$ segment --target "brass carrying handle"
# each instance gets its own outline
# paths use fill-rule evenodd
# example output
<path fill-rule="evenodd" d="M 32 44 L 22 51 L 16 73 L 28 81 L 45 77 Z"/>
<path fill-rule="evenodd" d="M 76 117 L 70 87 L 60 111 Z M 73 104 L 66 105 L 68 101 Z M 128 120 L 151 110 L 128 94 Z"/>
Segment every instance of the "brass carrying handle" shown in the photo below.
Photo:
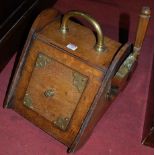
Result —
<path fill-rule="evenodd" d="M 69 31 L 67 23 L 69 19 L 70 18 L 74 16 L 74 17 L 77 16 L 75 17 L 79 16 L 82 17 L 92 24 L 94 27 L 96 31 L 97 35 L 97 39 L 96 43 L 95 48 L 97 52 L 101 52 L 105 50 L 106 49 L 103 41 L 103 37 L 102 30 L 100 26 L 96 20 L 92 17 L 87 14 L 86 14 L 82 12 L 75 11 L 71 11 L 67 13 L 66 13 L 63 18 L 62 21 L 61 25 L 60 30 L 62 34 L 66 34 Z"/>

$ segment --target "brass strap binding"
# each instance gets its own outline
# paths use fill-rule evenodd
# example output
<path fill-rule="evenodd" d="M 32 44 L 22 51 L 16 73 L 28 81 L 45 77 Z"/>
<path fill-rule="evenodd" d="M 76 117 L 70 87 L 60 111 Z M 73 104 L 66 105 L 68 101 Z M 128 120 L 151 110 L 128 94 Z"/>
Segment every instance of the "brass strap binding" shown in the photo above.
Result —
<path fill-rule="evenodd" d="M 60 30 L 62 33 L 62 34 L 66 34 L 69 30 L 67 24 L 68 21 L 70 17 L 77 16 L 75 17 L 79 16 L 84 18 L 93 25 L 96 31 L 97 35 L 97 41 L 95 47 L 96 51 L 98 52 L 102 52 L 106 49 L 104 44 L 103 41 L 103 35 L 102 30 L 100 26 L 96 20 L 92 17 L 84 13 L 76 11 L 71 11 L 67 13 L 66 13 L 63 18 L 62 21 L 61 25 Z"/>

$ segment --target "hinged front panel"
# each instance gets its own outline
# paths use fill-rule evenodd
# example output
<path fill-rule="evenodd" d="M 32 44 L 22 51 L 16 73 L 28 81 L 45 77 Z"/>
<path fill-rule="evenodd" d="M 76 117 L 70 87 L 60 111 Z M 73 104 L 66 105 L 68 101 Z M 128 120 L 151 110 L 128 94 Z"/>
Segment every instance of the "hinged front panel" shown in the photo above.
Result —
<path fill-rule="evenodd" d="M 67 127 L 73 114 L 82 94 L 87 84 L 88 78 L 88 77 L 62 64 L 53 58 L 46 55 L 42 53 L 39 53 L 36 59 L 36 62 L 25 94 L 23 102 L 24 105 L 36 112 L 51 122 L 54 126 L 62 130 L 66 130 Z"/>
<path fill-rule="evenodd" d="M 83 122 L 92 104 L 100 86 L 103 79 L 103 72 L 94 68 L 73 55 L 62 49 L 45 43 L 40 40 L 35 39 L 32 43 L 27 56 L 24 64 L 21 71 L 17 72 L 20 73 L 19 78 L 14 94 L 13 100 L 14 110 L 16 111 L 42 129 L 48 133 L 68 146 L 70 146 L 78 133 Z"/>

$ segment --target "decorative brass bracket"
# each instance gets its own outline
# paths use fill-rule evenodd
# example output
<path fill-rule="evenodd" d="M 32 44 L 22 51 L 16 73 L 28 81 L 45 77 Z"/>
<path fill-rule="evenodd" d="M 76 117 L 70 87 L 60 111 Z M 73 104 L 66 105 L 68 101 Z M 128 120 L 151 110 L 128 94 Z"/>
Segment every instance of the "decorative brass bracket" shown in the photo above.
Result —
<path fill-rule="evenodd" d="M 55 126 L 64 131 L 67 129 L 68 124 L 70 120 L 67 116 L 66 118 L 59 117 L 58 119 L 53 122 L 54 126 Z"/>
<path fill-rule="evenodd" d="M 80 93 L 82 93 L 86 85 L 87 81 L 87 77 L 85 77 L 81 74 L 77 72 L 73 72 L 73 78 L 74 76 L 73 81 L 74 86 L 76 86 L 76 87 Z"/>
<path fill-rule="evenodd" d="M 28 107 L 31 108 L 33 108 L 32 101 L 32 100 L 30 95 L 27 91 L 24 97 L 23 104 Z"/>
<path fill-rule="evenodd" d="M 40 68 L 44 67 L 52 61 L 53 60 L 49 57 L 42 54 L 39 54 L 36 61 L 36 65 L 34 65 L 38 68 Z"/>

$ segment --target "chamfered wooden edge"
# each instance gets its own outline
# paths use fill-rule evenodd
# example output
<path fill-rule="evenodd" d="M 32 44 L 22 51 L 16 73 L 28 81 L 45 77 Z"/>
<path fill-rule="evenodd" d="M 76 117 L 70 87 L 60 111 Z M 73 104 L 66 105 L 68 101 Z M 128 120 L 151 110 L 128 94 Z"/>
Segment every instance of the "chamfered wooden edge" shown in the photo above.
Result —
<path fill-rule="evenodd" d="M 106 109 L 101 110 L 104 112 L 101 114 L 99 114 L 97 119 L 94 119 L 97 121 L 93 121 L 93 117 L 95 116 L 96 117 L 97 112 L 95 110 L 99 103 L 98 101 L 100 100 L 100 104 L 104 104 L 101 100 L 102 97 L 105 92 L 108 82 L 114 75 L 119 68 L 120 66 L 126 58 L 132 51 L 131 44 L 127 44 L 127 43 L 121 47 L 118 51 L 112 62 L 109 67 L 101 85 L 97 94 L 89 110 L 81 127 L 80 130 L 71 146 L 68 148 L 67 152 L 69 153 L 74 152 L 80 148 L 85 142 L 89 137 L 94 127 L 100 119 L 105 112 Z M 87 130 L 88 127 L 89 129 L 89 134 L 88 132 L 86 133 L 85 130 Z M 108 103 L 109 105 L 105 108 L 108 108 L 110 104 Z M 87 134 L 86 136 L 82 134 L 86 134 Z M 91 125 L 92 124 L 93 122 L 93 125 Z M 90 124 L 90 127 L 90 129 L 89 126 Z M 96 112 L 96 114 L 94 113 Z M 84 140 L 83 138 L 84 136 Z"/>
<path fill-rule="evenodd" d="M 18 64 L 16 68 L 15 73 L 12 73 L 13 80 L 9 81 L 9 86 L 8 86 L 4 101 L 3 106 L 5 108 L 12 108 L 13 106 L 11 102 L 12 102 L 13 95 L 20 76 L 21 75 L 21 71 L 23 67 L 25 62 L 25 58 L 27 57 L 28 52 L 31 45 L 31 42 L 33 38 L 35 32 L 39 31 L 41 29 L 56 18 L 58 18 L 60 16 L 60 12 L 57 10 L 53 8 L 49 8 L 41 12 L 37 17 L 32 26 L 28 35 L 28 37 L 25 44 L 20 57 Z"/>

